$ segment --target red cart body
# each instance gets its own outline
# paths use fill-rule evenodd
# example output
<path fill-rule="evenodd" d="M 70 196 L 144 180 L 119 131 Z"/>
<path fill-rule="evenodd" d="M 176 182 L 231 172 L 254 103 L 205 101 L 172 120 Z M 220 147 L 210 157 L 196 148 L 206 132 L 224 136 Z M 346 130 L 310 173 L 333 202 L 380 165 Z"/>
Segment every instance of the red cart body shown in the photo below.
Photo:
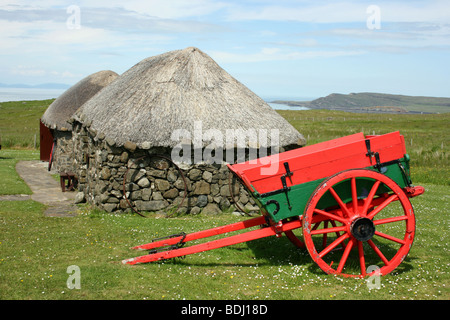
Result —
<path fill-rule="evenodd" d="M 367 266 L 380 265 L 374 272 L 385 274 L 395 269 L 405 258 L 413 242 L 415 229 L 414 213 L 409 198 L 422 194 L 425 189 L 412 186 L 409 169 L 409 157 L 406 153 L 404 137 L 398 132 L 377 136 L 365 136 L 360 133 L 249 161 L 228 166 L 230 170 L 247 188 L 261 208 L 262 216 L 242 222 L 189 234 L 179 234 L 160 239 L 133 249 L 151 250 L 149 254 L 122 261 L 128 264 L 142 263 L 177 257 L 270 236 L 280 236 L 284 234 L 298 247 L 306 247 L 314 261 L 327 273 L 335 273 L 347 276 L 367 276 Z M 253 227 L 258 229 L 189 247 L 183 246 L 190 241 Z M 352 252 L 356 252 L 357 265 L 347 263 Z M 303 239 L 293 232 L 297 229 L 302 229 Z M 396 231 L 390 231 L 393 225 Z M 380 248 L 389 247 L 389 251 Z"/>

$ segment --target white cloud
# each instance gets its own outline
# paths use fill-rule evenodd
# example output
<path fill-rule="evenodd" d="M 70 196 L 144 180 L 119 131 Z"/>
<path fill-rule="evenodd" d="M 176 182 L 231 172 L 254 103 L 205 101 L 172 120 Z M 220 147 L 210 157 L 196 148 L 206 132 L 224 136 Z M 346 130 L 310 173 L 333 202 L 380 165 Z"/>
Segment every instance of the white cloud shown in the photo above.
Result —
<path fill-rule="evenodd" d="M 319 58 L 329 58 L 343 56 L 352 56 L 364 54 L 365 50 L 328 50 L 292 51 L 288 52 L 284 51 L 279 48 L 263 48 L 260 52 L 252 53 L 234 53 L 223 51 L 217 51 L 213 50 L 208 52 L 212 57 L 220 63 L 249 63 L 273 61 L 299 60 Z"/>
<path fill-rule="evenodd" d="M 12 11 L 4 10 L 4 6 L 0 8 L 0 46 L 3 50 L 2 54 L 13 54 L 15 49 L 20 53 L 28 52 L 34 54 L 46 51 L 50 48 L 57 48 L 57 52 L 66 52 L 75 48 L 72 46 L 83 46 L 83 50 L 90 50 L 134 46 L 138 43 L 152 43 L 157 44 L 166 43 L 173 40 L 172 34 L 187 32 L 200 32 L 215 29 L 211 25 L 187 21 L 168 20 L 150 17 L 121 9 L 104 9 L 94 8 L 81 10 L 80 28 L 72 29 L 68 27 L 67 22 L 71 15 L 67 13 L 65 8 L 61 9 L 47 9 L 26 7 L 28 9 L 14 7 Z"/>
<path fill-rule="evenodd" d="M 199 17 L 211 14 L 228 6 L 225 2 L 208 0 L 151 0 L 143 1 L 139 0 L 125 1 L 119 0 L 116 5 L 121 6 L 125 9 L 148 15 L 165 19 L 181 19 L 193 17 Z"/>
<path fill-rule="evenodd" d="M 315 3 L 314 5 L 304 6 L 284 6 L 272 5 L 259 8 L 234 8 L 230 10 L 230 14 L 228 18 L 231 20 L 251 20 L 274 21 L 289 21 L 312 22 L 318 23 L 331 22 L 365 21 L 366 17 L 365 10 L 366 6 L 356 3 L 351 4 L 345 3 L 335 3 L 318 5 Z"/>
<path fill-rule="evenodd" d="M 248 7 L 241 5 L 237 5 L 229 9 L 229 14 L 228 19 L 233 20 L 293 21 L 320 23 L 338 23 L 365 22 L 370 15 L 366 10 L 372 3 L 357 1 L 322 2 L 312 1 L 305 1 L 300 4 L 294 2 L 286 5 L 267 5 Z M 377 1 L 373 3 L 379 7 L 381 12 L 381 20 L 387 22 L 448 22 L 450 19 L 450 2 L 443 0 L 436 0 L 434 1 Z"/>
<path fill-rule="evenodd" d="M 20 22 L 0 20 L 0 29 L 7 31 L 0 33 L 0 46 L 9 50 L 9 52 L 2 51 L 3 54 L 7 53 L 11 54 L 16 50 L 19 52 L 27 52 L 36 54 L 45 51 L 49 52 L 49 48 L 54 48 L 58 47 L 58 51 L 69 45 L 100 46 L 109 43 L 113 43 L 113 38 L 112 34 L 105 30 L 101 29 L 82 27 L 81 29 L 73 30 L 68 29 L 65 24 L 56 22 L 45 21 Z"/>
<path fill-rule="evenodd" d="M 165 19 L 181 19 L 193 17 L 198 17 L 212 14 L 230 5 L 226 2 L 210 0 L 148 0 L 144 1 L 140 0 L 130 0 L 126 1 L 120 0 L 80 0 L 76 1 L 70 0 L 65 1 L 51 0 L 9 0 L 0 2 L 0 9 L 13 10 L 17 10 L 18 8 L 31 10 L 32 9 L 66 8 L 72 5 L 78 5 L 81 10 L 95 8 L 102 8 L 106 10 L 113 9 L 121 9 L 143 15 Z"/>
<path fill-rule="evenodd" d="M 3 75 L 0 82 L 23 81 L 18 79 L 32 78 L 36 81 L 49 82 L 79 79 L 104 67 L 121 73 L 145 57 L 189 45 L 198 46 L 213 57 L 219 64 L 239 64 L 238 69 L 255 77 L 255 82 L 267 80 L 253 73 L 259 66 L 245 66 L 254 62 L 264 62 L 269 70 L 275 70 L 278 61 L 289 61 L 289 72 L 300 66 L 322 64 L 329 66 L 319 78 L 332 76 L 341 67 L 339 57 L 353 57 L 361 63 L 368 58 L 388 56 L 376 56 L 377 52 L 390 53 L 411 53 L 399 64 L 412 65 L 430 65 L 430 78 L 436 57 L 445 57 L 450 45 L 450 4 L 448 0 L 415 1 L 387 0 L 367 1 L 345 0 L 340 1 L 286 0 L 126 0 L 0 0 L 0 69 Z M 370 14 L 365 11 L 372 3 L 380 8 L 381 30 L 369 30 L 365 25 Z M 81 14 L 80 29 L 68 30 L 66 23 L 69 16 L 66 10 L 71 5 L 79 5 Z M 433 60 L 423 58 L 424 54 L 414 54 L 419 50 L 436 53 Z M 399 72 L 389 68 L 381 70 L 388 77 L 396 78 Z M 437 76 L 444 73 L 445 63 L 439 63 Z M 355 72 L 351 66 L 342 68 L 342 72 Z M 296 61 L 322 59 L 305 63 Z M 270 78 L 279 76 L 272 74 Z"/>
<path fill-rule="evenodd" d="M 48 72 L 53 76 L 59 77 L 63 79 L 77 79 L 83 76 L 82 74 L 78 74 L 67 71 L 61 71 L 63 72 L 55 71 Z"/>
<path fill-rule="evenodd" d="M 10 70 L 10 74 L 15 75 L 25 76 L 28 77 L 43 76 L 47 73 L 44 69 L 26 66 L 22 65 L 17 65 L 19 66 L 12 67 Z"/>
<path fill-rule="evenodd" d="M 341 44 L 345 44 L 345 40 L 351 41 L 352 38 L 355 45 L 365 45 L 383 47 L 400 48 L 420 48 L 429 47 L 440 48 L 450 46 L 450 24 L 416 23 L 395 23 L 393 24 L 386 24 L 379 30 L 371 30 L 363 28 L 336 28 L 312 33 L 319 37 L 323 37 L 339 39 Z M 310 36 L 313 34 L 307 34 Z"/>
<path fill-rule="evenodd" d="M 80 78 L 83 75 L 79 73 L 75 73 L 68 71 L 60 71 L 50 70 L 33 66 L 27 65 L 15 65 L 17 66 L 10 67 L 8 73 L 13 76 L 19 76 L 29 78 L 41 78 L 46 76 L 50 76 L 53 78 L 66 79 L 71 80 Z"/>
<path fill-rule="evenodd" d="M 278 48 L 263 48 L 261 52 L 264 56 L 265 55 L 269 56 L 274 55 L 280 52 L 281 50 Z"/>

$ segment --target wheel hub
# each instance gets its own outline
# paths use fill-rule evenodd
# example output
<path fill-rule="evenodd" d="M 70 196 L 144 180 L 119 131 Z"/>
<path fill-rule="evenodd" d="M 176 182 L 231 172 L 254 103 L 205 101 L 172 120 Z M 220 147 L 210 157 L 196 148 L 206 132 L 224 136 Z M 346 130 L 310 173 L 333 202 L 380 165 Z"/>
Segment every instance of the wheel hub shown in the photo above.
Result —
<path fill-rule="evenodd" d="M 371 239 L 374 235 L 375 233 L 375 226 L 373 222 L 369 219 L 364 217 L 360 217 L 360 218 L 355 219 L 352 223 L 350 227 L 351 234 L 358 240 L 361 241 L 367 241 Z"/>

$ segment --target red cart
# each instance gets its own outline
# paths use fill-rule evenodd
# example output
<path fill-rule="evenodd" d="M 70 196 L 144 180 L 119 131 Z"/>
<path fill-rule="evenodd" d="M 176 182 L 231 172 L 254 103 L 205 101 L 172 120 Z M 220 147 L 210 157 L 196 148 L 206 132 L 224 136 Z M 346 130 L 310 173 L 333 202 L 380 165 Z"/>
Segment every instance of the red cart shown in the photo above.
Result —
<path fill-rule="evenodd" d="M 306 248 L 320 268 L 327 273 L 353 277 L 362 277 L 376 273 L 384 275 L 392 271 L 404 260 L 412 245 L 415 231 L 414 211 L 409 199 L 424 193 L 424 187 L 413 186 L 410 176 L 409 157 L 406 152 L 403 136 L 398 132 L 369 137 L 360 133 L 242 163 L 227 166 L 237 176 L 261 208 L 261 216 L 232 224 L 188 234 L 182 233 L 158 239 L 133 248 L 139 250 L 149 250 L 149 254 L 122 261 L 127 264 L 144 263 L 178 257 L 271 236 L 280 237 L 284 234 L 297 247 Z M 188 242 L 249 228 L 254 229 L 219 239 L 190 246 L 184 246 Z"/>

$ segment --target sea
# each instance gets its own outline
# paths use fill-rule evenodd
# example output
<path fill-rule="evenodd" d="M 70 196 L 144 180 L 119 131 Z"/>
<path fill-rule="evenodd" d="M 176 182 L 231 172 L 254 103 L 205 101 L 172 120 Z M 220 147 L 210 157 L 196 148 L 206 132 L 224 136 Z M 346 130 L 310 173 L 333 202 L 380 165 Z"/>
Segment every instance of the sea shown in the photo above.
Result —
<path fill-rule="evenodd" d="M 278 110 L 310 110 L 309 108 L 305 107 L 290 106 L 283 104 L 273 103 L 269 101 L 266 101 L 273 109 Z M 301 101 L 309 101 L 307 100 L 298 100 Z M 291 101 L 295 101 L 293 100 L 288 100 Z"/>
<path fill-rule="evenodd" d="M 319 97 L 304 97 L 298 96 L 300 97 L 263 97 L 263 100 L 267 102 L 273 109 L 278 110 L 309 110 L 309 108 L 305 107 L 289 106 L 285 104 L 274 103 L 271 101 L 311 101 L 316 99 Z"/>
<path fill-rule="evenodd" d="M 30 88 L 0 88 L 0 102 L 15 101 L 22 101 L 41 100 L 45 100 L 59 97 L 66 89 L 52 89 Z"/>
<path fill-rule="evenodd" d="M 20 101 L 43 100 L 57 98 L 63 93 L 64 93 L 66 89 L 52 89 L 30 88 L 0 88 L 0 102 L 15 101 Z M 278 98 L 266 97 L 268 98 L 263 98 L 273 109 L 278 110 L 309 110 L 305 107 L 293 107 L 283 104 L 275 103 L 270 102 L 272 101 L 280 100 L 289 101 L 311 101 L 317 98 L 312 97 L 292 97 L 284 98 L 276 97 Z"/>

